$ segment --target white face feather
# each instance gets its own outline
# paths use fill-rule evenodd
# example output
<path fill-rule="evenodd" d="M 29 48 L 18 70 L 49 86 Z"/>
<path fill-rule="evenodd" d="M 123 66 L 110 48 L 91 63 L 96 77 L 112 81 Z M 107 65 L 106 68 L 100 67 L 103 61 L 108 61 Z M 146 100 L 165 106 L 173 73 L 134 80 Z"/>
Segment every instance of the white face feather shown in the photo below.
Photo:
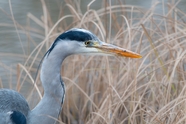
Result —
<path fill-rule="evenodd" d="M 104 52 L 104 51 L 99 49 L 93 46 L 99 46 L 103 44 L 105 44 L 97 38 L 94 34 L 89 31 L 85 29 L 75 28 L 74 28 L 65 32 L 60 36 L 59 37 L 57 41 L 55 41 L 55 44 L 51 46 L 48 53 L 49 53 L 55 49 L 55 54 L 62 54 L 68 56 L 68 55 L 77 54 L 86 54 L 90 55 L 94 54 L 99 55 L 108 55 L 108 52 Z M 88 45 L 85 43 L 90 42 L 92 43 Z M 81 38 L 82 37 L 84 38 Z"/>
<path fill-rule="evenodd" d="M 66 53 L 68 55 L 77 54 L 92 55 L 109 55 L 108 53 L 104 52 L 103 51 L 93 47 L 88 47 L 83 43 L 85 42 L 72 41 L 66 40 L 65 40 L 58 42 L 59 43 L 55 46 L 54 50 L 55 48 L 54 53 L 57 54 L 64 54 Z"/>

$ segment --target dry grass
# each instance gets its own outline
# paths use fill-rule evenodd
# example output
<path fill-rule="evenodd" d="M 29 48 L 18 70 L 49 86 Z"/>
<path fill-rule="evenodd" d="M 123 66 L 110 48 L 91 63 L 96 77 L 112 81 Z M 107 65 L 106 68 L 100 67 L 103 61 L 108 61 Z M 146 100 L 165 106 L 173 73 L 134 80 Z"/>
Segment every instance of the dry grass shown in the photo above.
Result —
<path fill-rule="evenodd" d="M 80 4 L 72 1 L 66 0 L 64 6 L 61 7 L 59 18 L 57 22 L 52 21 L 51 16 L 44 0 L 42 0 L 43 15 L 41 19 L 36 17 L 30 12 L 27 17 L 29 21 L 33 21 L 37 24 L 39 28 L 32 28 L 32 25 L 21 26 L 15 19 L 13 25 L 3 24 L 8 27 L 15 26 L 18 34 L 25 32 L 31 44 L 36 47 L 27 55 L 25 54 L 20 55 L 11 53 L 13 54 L 0 53 L 1 56 L 12 56 L 25 59 L 24 63 L 17 63 L 17 69 L 8 67 L 0 61 L 0 66 L 10 71 L 10 76 L 17 73 L 17 84 L 16 89 L 21 92 L 24 91 L 25 85 L 29 85 L 26 91 L 26 97 L 32 107 L 38 102 L 41 97 L 42 92 L 42 87 L 40 82 L 37 78 L 37 87 L 33 86 L 36 71 L 38 63 L 46 50 L 54 40 L 57 35 L 66 30 L 73 27 L 81 27 L 92 31 L 103 41 L 115 44 L 142 54 L 143 58 L 135 60 L 126 58 L 93 56 L 89 57 L 85 56 L 73 56 L 69 57 L 64 61 L 62 69 L 62 75 L 66 85 L 66 97 L 61 116 L 59 121 L 69 124 L 118 124 L 181 124 L 186 123 L 186 71 L 185 59 L 186 47 L 186 33 L 185 29 L 186 25 L 186 14 L 176 6 L 179 1 L 167 3 L 162 7 L 163 12 L 158 14 L 155 11 L 155 7 L 161 3 L 156 3 L 148 10 L 135 6 L 125 5 L 120 1 L 116 4 L 110 5 L 108 1 L 102 3 L 102 9 L 96 10 L 91 9 L 91 4 L 95 2 L 94 0 L 87 5 L 87 11 L 83 14 L 80 9 Z M 40 38 L 44 38 L 40 43 L 36 43 L 32 38 L 33 35 Z M 63 9 L 68 9 L 70 14 L 66 15 L 63 13 Z M 3 85 L 0 79 L 0 85 Z M 26 50 L 28 48 L 22 48 Z"/>

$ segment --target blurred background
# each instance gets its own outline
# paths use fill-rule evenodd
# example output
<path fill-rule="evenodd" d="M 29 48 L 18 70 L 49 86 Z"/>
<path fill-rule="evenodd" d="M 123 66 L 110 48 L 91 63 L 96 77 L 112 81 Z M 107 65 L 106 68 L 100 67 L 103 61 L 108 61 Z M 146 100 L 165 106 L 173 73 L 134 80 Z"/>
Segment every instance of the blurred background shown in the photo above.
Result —
<path fill-rule="evenodd" d="M 181 119 L 183 124 L 185 121 L 185 96 L 185 70 L 186 68 L 184 55 L 185 43 L 186 0 L 94 0 L 0 0 L 0 87 L 13 89 L 18 91 L 25 96 L 28 101 L 32 109 L 40 99 L 33 85 L 33 81 L 35 78 L 37 69 L 42 57 L 50 45 L 58 35 L 64 31 L 74 27 L 86 28 L 96 34 L 102 41 L 113 43 L 132 50 L 143 55 L 143 59 L 139 60 L 134 60 L 118 58 L 112 58 L 74 56 L 70 57 L 64 62 L 62 70 L 67 89 L 67 96 L 65 102 L 65 106 L 61 115 L 62 122 L 69 123 L 107 123 L 112 122 L 117 124 L 130 123 L 134 124 L 139 123 L 176 123 Z M 109 88 L 108 83 L 110 80 L 113 87 L 111 97 L 107 97 Z M 96 103 L 96 107 L 83 95 L 86 94 Z M 102 111 L 104 104 L 109 103 L 108 109 Z M 38 87 L 42 90 L 41 82 L 37 80 Z M 180 109 L 177 105 L 181 106 L 183 113 L 180 113 Z M 108 122 L 102 118 L 106 119 L 111 118 Z M 80 86 L 84 92 L 78 89 Z M 182 97 L 181 103 L 177 104 Z M 108 117 L 108 113 L 113 116 Z M 111 102 L 104 101 L 109 99 Z M 111 76 L 107 73 L 111 72 Z M 77 89 L 76 83 L 79 87 Z M 168 111 L 166 107 L 170 108 Z"/>
<path fill-rule="evenodd" d="M 14 70 L 11 69 L 14 68 L 18 62 L 23 63 L 25 60 L 24 56 L 28 56 L 35 46 L 45 38 L 45 32 L 43 27 L 33 20 L 38 18 L 39 22 L 43 20 L 43 7 L 42 1 L 38 0 L 1 0 L 0 3 L 0 54 L 1 52 L 0 61 L 1 66 L 0 71 L 0 75 L 2 82 L 10 82 L 16 83 L 15 73 L 9 73 Z M 167 3 L 175 5 L 184 12 L 186 11 L 186 0 L 173 1 L 165 0 L 113 0 L 107 1 L 105 2 L 111 2 L 111 5 L 116 5 L 120 4 L 128 6 L 136 6 L 145 10 L 149 9 L 154 5 L 156 5 L 154 9 L 155 13 L 160 15 L 164 13 L 165 14 L 167 10 L 168 6 L 166 6 Z M 71 0 L 70 1 L 60 0 L 45 0 L 46 7 L 50 17 L 49 17 L 51 22 L 54 23 L 62 16 L 60 15 L 66 15 L 70 14 L 70 11 L 66 4 L 79 4 L 78 11 L 81 11 L 83 15 L 87 10 L 88 5 L 93 0 L 79 0 L 75 1 Z M 90 6 L 90 9 L 96 10 L 103 9 L 105 5 L 104 1 L 95 0 Z M 72 18 L 66 18 L 67 22 L 72 22 Z M 3 87 L 10 87 L 5 83 Z M 17 54 L 17 55 L 22 57 L 13 56 L 13 54 Z M 30 30 L 35 30 L 35 32 L 29 31 Z M 60 26 L 56 28 L 64 28 Z M 11 78 L 7 78 L 7 76 L 11 76 Z M 29 38 L 28 36 L 29 33 Z"/>

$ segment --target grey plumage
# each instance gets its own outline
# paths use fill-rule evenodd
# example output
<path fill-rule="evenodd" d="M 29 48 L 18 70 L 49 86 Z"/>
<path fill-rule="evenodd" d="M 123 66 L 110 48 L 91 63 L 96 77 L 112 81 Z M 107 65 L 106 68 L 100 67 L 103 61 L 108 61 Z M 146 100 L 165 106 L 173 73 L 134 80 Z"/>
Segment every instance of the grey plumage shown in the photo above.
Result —
<path fill-rule="evenodd" d="M 8 112 L 12 110 L 19 111 L 25 115 L 26 117 L 28 114 L 28 113 L 30 110 L 27 102 L 23 96 L 17 92 L 12 90 L 6 89 L 0 89 L 0 113 L 3 112 Z"/>
<path fill-rule="evenodd" d="M 0 89 L 0 115 L 1 119 L 0 120 L 0 124 L 12 124 L 11 120 L 10 122 L 11 117 L 10 116 L 13 110 L 14 111 L 18 111 L 23 115 L 21 116 L 27 117 L 29 112 L 30 112 L 30 110 L 27 102 L 23 96 L 17 92 L 12 90 L 6 89 Z"/>
<path fill-rule="evenodd" d="M 142 57 L 139 54 L 120 48 L 116 46 L 105 43 L 101 41 L 93 34 L 91 32 L 84 29 L 76 29 L 76 28 L 65 32 L 58 37 L 51 46 L 44 56 L 43 61 L 41 66 L 40 79 L 42 83 L 44 90 L 44 94 L 41 100 L 33 110 L 30 110 L 28 105 L 24 97 L 17 92 L 12 90 L 4 89 L 0 89 L 0 124 L 29 124 L 55 124 L 61 111 L 65 96 L 65 87 L 60 73 L 62 63 L 65 58 L 70 55 L 75 54 L 90 54 L 88 53 L 107 55 L 117 55 L 130 57 L 134 58 L 138 58 Z"/>

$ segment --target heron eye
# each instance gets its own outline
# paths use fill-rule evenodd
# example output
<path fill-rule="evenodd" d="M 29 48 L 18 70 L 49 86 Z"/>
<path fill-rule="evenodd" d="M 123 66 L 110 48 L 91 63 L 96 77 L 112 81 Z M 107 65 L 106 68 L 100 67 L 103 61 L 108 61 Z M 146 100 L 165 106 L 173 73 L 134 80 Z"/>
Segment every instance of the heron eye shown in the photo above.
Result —
<path fill-rule="evenodd" d="M 85 44 L 86 45 L 90 45 L 92 43 L 90 41 L 86 41 Z"/>

